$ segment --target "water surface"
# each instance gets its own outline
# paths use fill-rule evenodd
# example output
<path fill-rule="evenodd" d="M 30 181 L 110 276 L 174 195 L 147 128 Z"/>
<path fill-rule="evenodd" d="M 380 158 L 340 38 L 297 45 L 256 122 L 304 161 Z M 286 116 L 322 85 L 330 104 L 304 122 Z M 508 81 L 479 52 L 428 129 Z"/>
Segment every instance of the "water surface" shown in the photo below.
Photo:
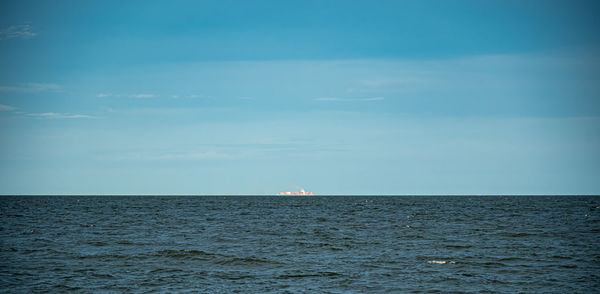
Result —
<path fill-rule="evenodd" d="M 471 293 L 500 292 L 588 293 L 600 291 L 600 197 L 554 197 L 374 196 L 334 197 L 257 196 L 237 197 L 209 196 L 200 197 L 88 196 L 49 196 L 45 197 L 0 197 L 0 291 L 14 293 L 37 292 L 129 292 L 350 293 L 457 292 Z"/>

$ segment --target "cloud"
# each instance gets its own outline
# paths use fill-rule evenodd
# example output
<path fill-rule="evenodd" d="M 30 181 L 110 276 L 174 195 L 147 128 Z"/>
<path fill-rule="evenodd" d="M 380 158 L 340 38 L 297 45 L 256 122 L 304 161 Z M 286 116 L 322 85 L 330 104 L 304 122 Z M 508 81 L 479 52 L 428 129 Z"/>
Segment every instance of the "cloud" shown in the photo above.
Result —
<path fill-rule="evenodd" d="M 327 97 L 320 97 L 322 98 L 318 98 L 314 99 L 317 101 L 321 101 L 342 102 L 366 102 L 377 101 L 381 101 L 385 99 L 384 97 L 379 97 L 359 98 L 347 98 Z"/>
<path fill-rule="evenodd" d="M 33 37 L 37 35 L 36 33 L 32 31 L 32 26 L 27 24 L 23 25 L 14 25 L 4 29 L 0 31 L 0 40 L 4 40 L 16 38 L 24 39 L 28 39 Z"/>
<path fill-rule="evenodd" d="M 0 104 L 0 111 L 11 111 L 16 109 L 16 108 L 11 106 Z"/>
<path fill-rule="evenodd" d="M 55 112 L 33 113 L 29 113 L 21 111 L 14 111 L 18 108 L 12 106 L 0 104 L 0 111 L 11 111 L 15 114 L 24 116 L 28 117 L 32 117 L 40 119 L 95 119 L 99 117 L 89 115 L 81 114 L 59 113 Z"/>
<path fill-rule="evenodd" d="M 158 97 L 158 95 L 150 94 L 129 94 L 125 95 L 121 94 L 101 93 L 95 96 L 99 98 L 110 97 L 122 97 L 137 98 L 142 99 Z"/>
<path fill-rule="evenodd" d="M 152 98 L 156 96 L 157 95 L 151 94 L 136 94 L 128 96 L 134 98 L 139 98 L 143 99 L 148 98 Z"/>
<path fill-rule="evenodd" d="M 386 98 L 380 97 L 374 97 L 370 98 L 358 99 L 361 101 L 381 101 L 385 99 Z"/>
<path fill-rule="evenodd" d="M 59 113 L 51 112 L 47 112 L 43 113 L 30 113 L 26 115 L 28 116 L 45 119 L 91 119 L 96 118 L 98 117 L 88 115 L 78 114 Z"/>
<path fill-rule="evenodd" d="M 104 93 L 100 93 L 95 96 L 99 98 L 110 97 L 118 97 L 133 98 L 144 99 L 160 97 L 160 95 L 154 94 L 145 93 L 133 94 L 124 94 Z M 213 96 L 201 94 L 192 94 L 184 95 L 174 94 L 172 95 L 165 95 L 165 97 L 169 97 L 173 99 L 210 99 L 214 98 Z"/>
<path fill-rule="evenodd" d="M 222 159 L 229 159 L 234 158 L 234 155 L 229 154 L 215 151 L 202 151 L 198 152 L 180 152 L 154 153 L 142 153 L 138 152 L 117 157 L 116 160 L 129 160 L 152 161 L 162 161 L 185 160 L 199 160 Z"/>
<path fill-rule="evenodd" d="M 0 86 L 0 91 L 7 92 L 12 92 L 33 93 L 51 91 L 55 91 L 61 88 L 59 85 L 50 83 L 24 83 L 17 86 Z"/>
<path fill-rule="evenodd" d="M 416 77 L 406 77 L 388 78 L 384 78 L 365 80 L 360 81 L 361 84 L 366 86 L 373 87 L 379 87 L 391 85 L 418 85 L 427 84 L 429 77 L 435 72 L 420 70 L 422 71 L 416 72 L 407 73 L 407 74 L 420 75 Z"/>
<path fill-rule="evenodd" d="M 171 95 L 170 97 L 174 99 L 189 99 L 206 98 L 215 98 L 212 96 L 200 94 L 191 94 L 189 95 Z"/>
<path fill-rule="evenodd" d="M 81 114 L 59 113 L 55 112 L 33 113 L 29 113 L 21 111 L 14 111 L 18 108 L 12 106 L 0 104 L 0 111 L 11 111 L 15 114 L 24 116 L 28 117 L 32 117 L 40 119 L 95 119 L 99 117 L 89 115 Z"/>

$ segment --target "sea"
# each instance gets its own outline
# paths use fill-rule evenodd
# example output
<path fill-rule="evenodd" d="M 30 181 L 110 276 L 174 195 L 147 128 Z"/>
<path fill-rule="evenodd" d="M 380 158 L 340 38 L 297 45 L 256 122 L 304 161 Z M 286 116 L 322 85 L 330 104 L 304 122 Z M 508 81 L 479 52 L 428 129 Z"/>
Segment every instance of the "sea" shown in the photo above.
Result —
<path fill-rule="evenodd" d="M 0 200 L 0 293 L 368 293 L 600 293 L 600 197 L 590 196 L 2 196 Z"/>

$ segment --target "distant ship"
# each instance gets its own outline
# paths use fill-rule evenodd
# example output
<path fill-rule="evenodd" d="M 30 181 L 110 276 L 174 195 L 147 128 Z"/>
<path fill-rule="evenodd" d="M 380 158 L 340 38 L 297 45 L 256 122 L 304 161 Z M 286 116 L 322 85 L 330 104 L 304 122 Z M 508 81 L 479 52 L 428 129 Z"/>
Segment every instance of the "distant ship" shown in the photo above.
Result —
<path fill-rule="evenodd" d="M 303 189 L 299 190 L 301 191 L 295 192 L 279 192 L 278 195 L 314 195 L 314 192 L 307 192 Z"/>

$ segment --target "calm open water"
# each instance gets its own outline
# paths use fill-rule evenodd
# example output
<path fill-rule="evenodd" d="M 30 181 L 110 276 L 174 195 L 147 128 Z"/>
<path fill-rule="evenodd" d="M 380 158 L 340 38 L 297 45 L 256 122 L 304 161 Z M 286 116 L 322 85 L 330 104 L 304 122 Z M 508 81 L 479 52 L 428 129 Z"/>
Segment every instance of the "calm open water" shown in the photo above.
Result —
<path fill-rule="evenodd" d="M 416 196 L 294 197 L 277 196 L 245 197 L 120 197 L 49 196 L 45 197 L 0 197 L 0 291 L 14 293 L 45 292 L 119 292 L 292 293 L 384 293 L 429 292 L 581 293 L 600 292 L 600 197 L 420 197 Z"/>

